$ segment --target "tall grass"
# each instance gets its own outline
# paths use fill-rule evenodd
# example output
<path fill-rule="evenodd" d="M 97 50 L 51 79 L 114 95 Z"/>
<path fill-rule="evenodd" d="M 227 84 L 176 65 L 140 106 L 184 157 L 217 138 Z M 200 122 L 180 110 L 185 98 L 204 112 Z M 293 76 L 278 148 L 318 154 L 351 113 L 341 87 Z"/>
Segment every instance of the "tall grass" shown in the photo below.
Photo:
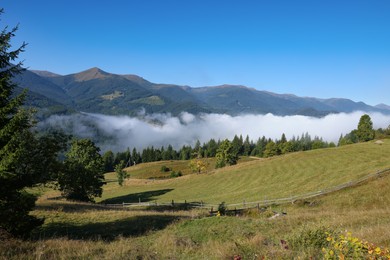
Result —
<path fill-rule="evenodd" d="M 232 259 L 236 254 L 246 259 L 291 259 L 300 257 L 302 259 L 322 259 L 321 249 L 318 245 L 323 241 L 323 231 L 328 230 L 339 232 L 350 231 L 357 237 L 381 246 L 390 247 L 390 178 L 388 174 L 357 186 L 348 188 L 329 194 L 289 204 L 272 206 L 265 211 L 252 210 L 239 216 L 206 217 L 208 212 L 195 210 L 181 211 L 166 210 L 161 212 L 146 210 L 123 210 L 102 208 L 98 205 L 52 200 L 43 195 L 39 200 L 34 215 L 45 218 L 45 223 L 28 241 L 8 240 L 0 243 L 0 259 Z M 106 197 L 122 194 L 126 196 L 139 192 L 162 200 L 170 193 L 179 196 L 181 191 L 190 196 L 200 196 L 209 200 L 233 200 L 238 195 L 255 199 L 252 193 L 261 191 L 268 196 L 282 196 L 293 191 L 302 192 L 338 184 L 390 166 L 388 155 L 389 143 L 387 140 L 383 146 L 367 143 L 332 149 L 293 154 L 261 161 L 254 161 L 206 174 L 186 176 L 166 181 L 130 180 L 126 187 L 119 191 L 115 191 L 119 186 L 113 182 L 105 189 Z M 223 193 L 225 185 L 234 191 L 234 185 L 239 186 L 233 194 L 226 193 L 217 196 L 215 189 Z M 280 218 L 268 219 L 274 211 L 288 213 Z M 281 247 L 280 240 L 286 240 L 288 249 Z M 166 190 L 154 194 L 152 190 Z M 58 194 L 51 192 L 49 198 Z M 262 187 L 270 184 L 272 188 Z"/>

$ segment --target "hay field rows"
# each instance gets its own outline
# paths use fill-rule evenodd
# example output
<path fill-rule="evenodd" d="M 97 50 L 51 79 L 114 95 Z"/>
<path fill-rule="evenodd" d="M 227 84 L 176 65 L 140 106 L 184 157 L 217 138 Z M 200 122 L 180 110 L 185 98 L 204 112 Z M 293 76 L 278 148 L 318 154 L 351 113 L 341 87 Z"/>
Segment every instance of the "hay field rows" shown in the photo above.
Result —
<path fill-rule="evenodd" d="M 127 169 L 131 176 L 124 187 L 119 187 L 114 181 L 108 184 L 100 201 L 109 202 L 138 202 L 138 198 L 142 201 L 148 201 L 169 202 L 173 200 L 177 201 L 217 203 L 224 201 L 228 203 L 238 203 L 245 201 L 257 201 L 267 199 L 288 197 L 318 191 L 344 183 L 356 180 L 367 175 L 390 167 L 390 143 L 387 139 L 383 145 L 378 145 L 371 142 L 333 148 L 315 150 L 304 152 L 293 153 L 282 156 L 259 160 L 248 160 L 237 165 L 216 170 L 211 169 L 205 174 L 189 174 L 179 178 L 163 180 L 152 180 L 140 179 L 143 175 L 147 177 L 150 171 L 158 171 L 163 164 L 169 167 L 178 162 L 163 162 L 147 164 L 143 170 L 131 167 Z M 187 162 L 179 162 L 183 169 Z M 150 191 L 154 191 L 155 195 L 150 197 Z"/>

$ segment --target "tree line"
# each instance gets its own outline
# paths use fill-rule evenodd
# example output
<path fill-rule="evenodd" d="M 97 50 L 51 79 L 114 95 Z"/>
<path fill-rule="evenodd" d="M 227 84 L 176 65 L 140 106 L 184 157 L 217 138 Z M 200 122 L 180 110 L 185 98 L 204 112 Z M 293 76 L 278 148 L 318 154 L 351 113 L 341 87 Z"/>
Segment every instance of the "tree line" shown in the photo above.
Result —
<path fill-rule="evenodd" d="M 127 167 L 141 163 L 169 160 L 188 160 L 196 158 L 203 158 L 216 157 L 219 149 L 223 148 L 223 146 L 231 146 L 228 153 L 237 156 L 245 156 L 268 157 L 299 151 L 303 151 L 337 146 L 332 142 L 327 142 L 318 136 L 313 138 L 307 133 L 287 140 L 284 133 L 279 139 L 266 138 L 264 135 L 255 142 L 247 135 L 245 139 L 241 136 L 235 135 L 233 139 L 218 140 L 212 139 L 202 144 L 198 140 L 194 146 L 188 145 L 183 145 L 180 149 L 176 150 L 170 144 L 166 147 L 156 148 L 152 146 L 139 151 L 135 148 L 131 149 L 129 147 L 126 151 L 114 153 L 110 150 L 103 153 L 103 159 L 106 171 L 113 171 L 116 165 L 122 161 L 126 162 Z"/>
<path fill-rule="evenodd" d="M 242 135 L 238 136 L 236 134 L 232 140 L 218 140 L 212 139 L 202 144 L 198 140 L 193 147 L 189 145 L 183 145 L 180 149 L 176 150 L 170 144 L 166 149 L 163 145 L 162 148 L 148 147 L 139 152 L 134 147 L 131 153 L 129 148 L 124 152 L 119 152 L 115 154 L 111 151 L 104 152 L 103 159 L 106 171 L 112 171 L 117 164 L 122 161 L 127 162 L 126 166 L 128 167 L 136 164 L 150 162 L 169 160 L 189 160 L 198 158 L 221 157 L 221 152 L 228 150 L 228 154 L 234 158 L 241 156 L 253 156 L 265 158 L 300 151 L 305 151 L 324 148 L 336 147 L 335 142 L 328 142 L 317 136 L 313 138 L 307 133 L 296 137 L 294 136 L 288 141 L 284 132 L 279 139 L 273 139 L 264 137 L 258 138 L 255 143 L 247 134 L 245 140 Z M 340 136 L 337 146 L 369 141 L 375 138 L 388 138 L 390 135 L 390 126 L 385 129 L 380 128 L 375 130 L 371 119 L 369 115 L 363 114 L 360 119 L 356 129 L 345 135 Z M 236 159 L 230 159 L 232 165 Z M 222 164 L 218 165 L 215 166 L 220 168 Z"/>

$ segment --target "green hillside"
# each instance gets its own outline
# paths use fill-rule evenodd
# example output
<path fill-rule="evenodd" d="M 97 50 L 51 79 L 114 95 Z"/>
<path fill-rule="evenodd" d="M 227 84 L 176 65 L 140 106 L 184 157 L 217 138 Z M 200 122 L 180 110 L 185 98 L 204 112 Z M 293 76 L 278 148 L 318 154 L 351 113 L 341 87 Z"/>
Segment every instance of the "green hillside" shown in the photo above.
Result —
<path fill-rule="evenodd" d="M 360 102 L 356 102 L 346 99 L 335 98 L 331 99 L 323 99 L 299 97 L 289 94 L 278 94 L 237 85 L 227 85 L 195 88 L 170 84 L 155 84 L 135 75 L 121 75 L 109 73 L 97 68 L 92 68 L 81 72 L 62 76 L 46 71 L 37 71 L 33 72 L 27 71 L 15 80 L 22 88 L 26 88 L 47 98 L 78 111 L 116 115 L 136 115 L 142 107 L 148 113 L 170 113 L 177 116 L 184 111 L 195 114 L 204 113 L 226 113 L 230 115 L 268 113 L 279 115 L 303 115 L 321 117 L 330 113 L 360 111 L 374 111 L 389 114 L 389 110 L 379 107 L 373 107 Z M 48 107 L 38 106 L 39 110 Z M 55 108 L 51 113 L 57 113 Z M 27 101 L 31 103 L 32 99 Z"/>
<path fill-rule="evenodd" d="M 254 209 L 245 211 L 238 216 L 210 216 L 206 210 L 180 210 L 172 208 L 161 211 L 138 208 L 128 209 L 104 207 L 100 204 L 69 202 L 55 197 L 60 193 L 47 188 L 36 190 L 42 193 L 33 215 L 46 218 L 44 224 L 28 241 L 8 240 L 0 244 L 0 258 L 5 259 L 180 259 L 232 259 L 236 254 L 245 259 L 323 259 L 322 247 L 330 248 L 326 232 L 333 234 L 351 232 L 358 241 L 368 241 L 378 247 L 390 247 L 390 174 L 384 174 L 355 186 L 324 195 L 280 205 L 272 205 L 262 210 Z M 248 201 L 258 199 L 258 193 L 271 197 L 280 197 L 296 192 L 303 193 L 346 182 L 389 167 L 390 140 L 385 140 L 385 144 L 363 143 L 336 148 L 297 153 L 265 160 L 243 159 L 239 165 L 199 175 L 189 174 L 179 178 L 155 181 L 147 179 L 147 173 L 158 169 L 163 165 L 184 169 L 186 164 L 173 161 L 139 165 L 127 169 L 133 176 L 124 187 L 119 187 L 112 172 L 106 175 L 110 183 L 104 187 L 104 199 L 130 197 L 135 194 L 148 194 L 150 199 L 164 201 L 170 198 L 194 198 L 212 202 L 224 200 L 229 204 L 245 197 Z M 271 218 L 276 213 L 285 212 L 281 217 Z M 280 245 L 281 240 L 286 241 L 287 248 Z"/>
<path fill-rule="evenodd" d="M 129 179 L 124 187 L 120 187 L 115 183 L 109 183 L 106 187 L 101 200 L 106 202 L 119 196 L 126 202 L 126 195 L 137 194 L 142 198 L 142 192 L 165 190 L 170 190 L 148 199 L 160 202 L 181 201 L 203 201 L 209 203 L 239 203 L 245 201 L 258 201 L 266 199 L 289 197 L 322 190 L 358 179 L 370 174 L 390 167 L 390 141 L 386 139 L 383 145 L 378 145 L 372 142 L 325 149 L 294 153 L 268 159 L 254 160 L 217 170 L 212 170 L 205 174 L 193 174 L 174 179 L 156 181 L 152 180 L 140 181 L 136 179 L 139 174 L 139 168 L 127 168 L 128 172 L 134 177 Z M 157 172 L 161 167 L 161 163 L 139 165 L 138 167 L 144 167 L 149 172 Z"/>

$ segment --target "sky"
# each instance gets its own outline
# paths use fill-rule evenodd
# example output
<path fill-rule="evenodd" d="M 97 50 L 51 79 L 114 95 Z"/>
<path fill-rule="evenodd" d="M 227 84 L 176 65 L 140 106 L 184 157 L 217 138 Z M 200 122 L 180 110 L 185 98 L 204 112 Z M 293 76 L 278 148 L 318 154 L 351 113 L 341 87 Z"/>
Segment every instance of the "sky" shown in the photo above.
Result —
<path fill-rule="evenodd" d="M 152 82 L 185 85 L 193 87 L 237 84 L 278 93 L 291 93 L 299 96 L 325 98 L 340 97 L 375 105 L 381 103 L 390 104 L 390 0 L 366 1 L 350 1 L 276 0 L 272 1 L 194 0 L 82 0 L 53 1 L 43 0 L 0 0 L 0 7 L 4 8 L 0 23 L 2 27 L 20 25 L 12 44 L 16 46 L 25 41 L 28 45 L 21 58 L 29 69 L 46 70 L 64 75 L 78 72 L 94 67 L 116 74 L 136 74 Z"/>

